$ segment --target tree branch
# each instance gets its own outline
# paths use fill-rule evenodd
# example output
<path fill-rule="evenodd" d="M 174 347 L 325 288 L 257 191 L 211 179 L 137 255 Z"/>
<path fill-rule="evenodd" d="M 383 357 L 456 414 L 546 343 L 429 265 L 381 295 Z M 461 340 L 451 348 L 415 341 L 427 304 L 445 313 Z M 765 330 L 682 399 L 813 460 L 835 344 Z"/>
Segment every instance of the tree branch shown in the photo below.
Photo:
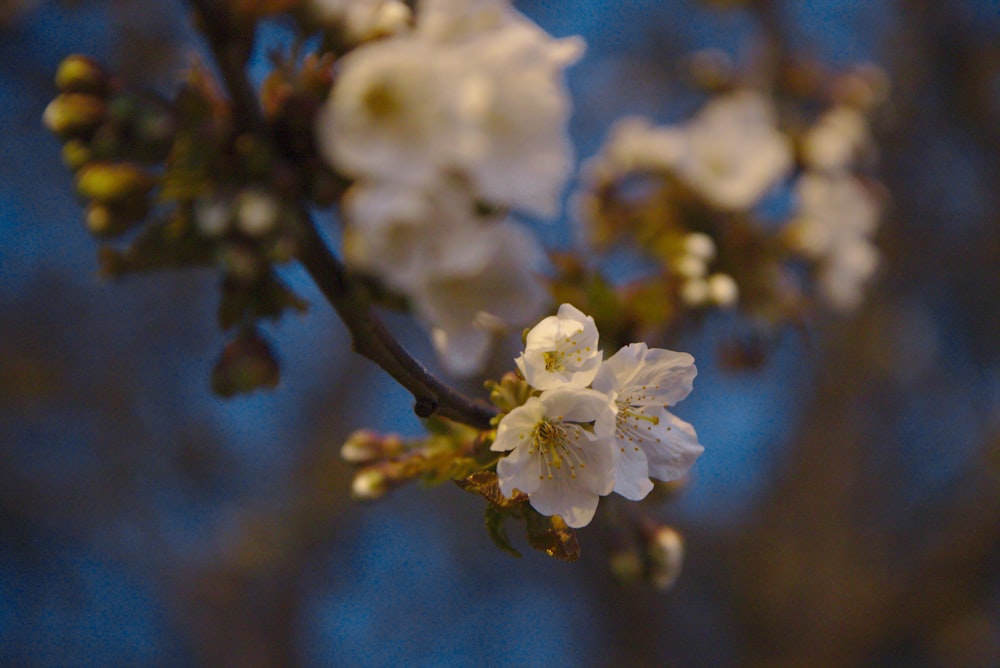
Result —
<path fill-rule="evenodd" d="M 303 212 L 303 225 L 306 237 L 299 253 L 299 260 L 335 309 L 350 332 L 353 350 L 379 365 L 414 396 L 416 403 L 414 410 L 421 418 L 436 414 L 482 429 L 489 428 L 491 419 L 499 412 L 489 403 L 469 399 L 442 383 L 406 352 L 373 311 L 366 291 L 350 281 L 343 266 L 331 252 L 307 212 Z"/>
<path fill-rule="evenodd" d="M 304 238 L 297 257 L 350 331 L 353 350 L 377 364 L 412 394 L 416 402 L 414 409 L 419 417 L 429 417 L 435 414 L 481 429 L 488 429 L 497 409 L 486 402 L 470 399 L 448 387 L 431 374 L 399 344 L 374 312 L 367 292 L 350 280 L 341 262 L 333 255 L 305 206 L 300 204 L 300 216 Z M 272 141 L 261 111 L 256 94 L 245 75 L 245 66 L 253 40 L 252 27 L 244 26 L 219 0 L 190 0 L 190 4 L 198 14 L 206 37 L 220 68 L 233 104 L 238 130 L 252 132 L 267 141 Z"/>

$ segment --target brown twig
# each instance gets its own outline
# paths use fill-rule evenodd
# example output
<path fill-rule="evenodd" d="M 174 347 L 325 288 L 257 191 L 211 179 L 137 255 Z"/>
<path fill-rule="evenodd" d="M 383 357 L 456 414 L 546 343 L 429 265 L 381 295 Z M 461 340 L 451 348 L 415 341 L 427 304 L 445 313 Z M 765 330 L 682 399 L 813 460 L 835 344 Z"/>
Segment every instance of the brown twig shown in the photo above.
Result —
<path fill-rule="evenodd" d="M 444 384 L 431 374 L 399 344 L 375 313 L 365 290 L 350 280 L 343 265 L 334 255 L 313 221 L 306 207 L 299 208 L 304 239 L 297 257 L 348 328 L 354 350 L 377 364 L 413 395 L 417 416 L 428 417 L 435 414 L 481 429 L 489 428 L 491 420 L 498 410 L 486 402 L 469 399 Z M 232 100 L 238 129 L 243 132 L 252 132 L 267 141 L 272 141 L 255 92 L 245 75 L 245 67 L 253 42 L 253 28 L 242 23 L 219 0 L 190 0 L 190 4 L 197 13 Z"/>

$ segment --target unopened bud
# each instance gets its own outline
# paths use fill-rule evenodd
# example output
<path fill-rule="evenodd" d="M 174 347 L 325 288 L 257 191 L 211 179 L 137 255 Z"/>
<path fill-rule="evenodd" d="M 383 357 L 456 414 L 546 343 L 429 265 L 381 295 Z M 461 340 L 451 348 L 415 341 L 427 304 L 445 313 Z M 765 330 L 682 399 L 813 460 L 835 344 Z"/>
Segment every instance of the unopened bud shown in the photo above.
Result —
<path fill-rule="evenodd" d="M 526 403 L 532 392 L 530 385 L 516 374 L 508 371 L 501 379 L 499 383 L 491 380 L 486 382 L 485 387 L 490 391 L 490 401 L 504 412 L 508 412 Z"/>
<path fill-rule="evenodd" d="M 612 553 L 609 559 L 609 566 L 613 576 L 620 582 L 624 584 L 632 584 L 637 582 L 642 577 L 644 565 L 641 557 L 635 549 L 621 549 Z"/>
<path fill-rule="evenodd" d="M 341 457 L 350 464 L 364 464 L 383 459 L 396 456 L 402 453 L 404 449 L 403 443 L 399 436 L 392 434 L 383 436 L 371 430 L 363 429 L 351 434 L 341 449 Z"/>
<path fill-rule="evenodd" d="M 236 338 L 225 346 L 213 370 L 211 381 L 214 392 L 226 398 L 241 393 L 249 393 L 258 388 L 273 388 L 278 384 L 280 375 L 279 365 L 267 342 L 255 330 L 250 329 L 240 333 Z"/>
<path fill-rule="evenodd" d="M 71 139 L 63 145 L 61 153 L 63 162 L 68 169 L 75 172 L 92 159 L 92 151 L 85 141 L 78 139 Z"/>
<path fill-rule="evenodd" d="M 232 216 L 230 202 L 227 198 L 213 195 L 199 197 L 195 200 L 193 209 L 195 225 L 200 233 L 206 237 L 217 238 L 228 232 Z"/>
<path fill-rule="evenodd" d="M 707 272 L 707 264 L 704 258 L 689 254 L 685 254 L 678 257 L 673 264 L 673 268 L 676 273 L 684 278 L 693 279 L 701 278 L 705 276 Z"/>
<path fill-rule="evenodd" d="M 92 133 L 103 123 L 107 110 L 106 103 L 102 98 L 87 94 L 79 93 L 62 93 L 52 100 L 46 108 L 43 114 L 43 122 L 46 127 L 55 134 L 64 139 L 76 137 L 84 137 Z"/>
<path fill-rule="evenodd" d="M 680 289 L 679 294 L 681 300 L 686 306 L 693 307 L 699 307 L 704 305 L 709 299 L 709 290 L 708 283 L 700 277 L 692 280 L 688 280 L 683 283 Z"/>
<path fill-rule="evenodd" d="M 715 258 L 716 250 L 716 245 L 711 236 L 700 232 L 688 234 L 684 238 L 684 249 L 687 254 L 701 259 L 708 263 Z"/>
<path fill-rule="evenodd" d="M 257 237 L 264 236 L 274 228 L 278 221 L 280 214 L 280 206 L 273 196 L 261 190 L 252 189 L 244 191 L 237 197 L 236 205 L 236 218 L 239 229 L 247 235 Z"/>
<path fill-rule="evenodd" d="M 684 549 L 683 540 L 678 532 L 668 526 L 660 526 L 655 529 L 649 537 L 647 548 L 647 554 L 649 561 L 649 576 L 652 583 L 657 589 L 664 590 L 671 588 L 679 576 L 683 565 Z"/>
<path fill-rule="evenodd" d="M 739 295 L 739 288 L 735 280 L 729 274 L 718 273 L 709 277 L 707 283 L 709 300 L 719 306 L 725 307 L 734 305 L 738 301 Z"/>
<path fill-rule="evenodd" d="M 87 93 L 97 95 L 107 94 L 108 89 L 109 77 L 106 71 L 93 59 L 79 54 L 74 54 L 65 58 L 58 67 L 55 78 L 55 85 L 60 91 L 70 93 Z"/>
<path fill-rule="evenodd" d="M 76 185 L 77 192 L 82 196 L 93 201 L 106 204 L 117 203 L 144 197 L 151 191 L 155 184 L 155 179 L 140 167 L 129 163 L 92 163 L 83 167 L 77 174 Z"/>
<path fill-rule="evenodd" d="M 360 500 L 375 500 L 380 498 L 385 495 L 388 490 L 388 481 L 385 475 L 381 471 L 376 468 L 366 468 L 357 472 L 352 482 L 351 491 L 353 498 Z"/>

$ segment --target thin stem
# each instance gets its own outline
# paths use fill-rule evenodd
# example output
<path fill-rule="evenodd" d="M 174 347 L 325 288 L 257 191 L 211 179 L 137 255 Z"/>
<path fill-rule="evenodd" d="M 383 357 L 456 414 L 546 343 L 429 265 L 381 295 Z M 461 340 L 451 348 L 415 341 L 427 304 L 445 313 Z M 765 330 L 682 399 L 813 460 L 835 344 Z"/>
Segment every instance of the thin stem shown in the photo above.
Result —
<path fill-rule="evenodd" d="M 245 67 L 253 47 L 255 25 L 249 24 L 227 8 L 225 1 L 215 0 L 188 0 L 195 11 L 226 85 L 237 113 L 235 119 L 238 131 L 265 134 L 266 124 L 255 92 L 245 75 Z"/>
<path fill-rule="evenodd" d="M 305 206 L 300 206 L 303 240 L 297 257 L 348 328 L 352 338 L 352 349 L 376 363 L 412 394 L 416 402 L 414 410 L 422 418 L 436 414 L 481 429 L 488 429 L 497 409 L 486 402 L 470 399 L 445 385 L 431 374 L 399 344 L 375 313 L 366 291 L 350 280 L 344 267 L 330 250 Z M 255 92 L 245 75 L 245 66 L 253 41 L 253 27 L 242 23 L 217 0 L 190 0 L 190 4 L 198 14 L 205 34 L 222 73 L 234 107 L 237 127 L 241 132 L 252 132 L 266 140 L 271 141 Z"/>
<path fill-rule="evenodd" d="M 299 254 L 299 260 L 338 313 L 352 336 L 352 348 L 358 353 L 370 359 L 380 366 L 413 395 L 416 401 L 415 411 L 423 418 L 435 414 L 482 429 L 489 428 L 491 419 L 499 412 L 492 405 L 467 398 L 442 383 L 406 352 L 375 314 L 365 291 L 349 280 L 342 264 L 331 252 L 307 213 L 303 212 L 303 225 L 306 236 Z"/>

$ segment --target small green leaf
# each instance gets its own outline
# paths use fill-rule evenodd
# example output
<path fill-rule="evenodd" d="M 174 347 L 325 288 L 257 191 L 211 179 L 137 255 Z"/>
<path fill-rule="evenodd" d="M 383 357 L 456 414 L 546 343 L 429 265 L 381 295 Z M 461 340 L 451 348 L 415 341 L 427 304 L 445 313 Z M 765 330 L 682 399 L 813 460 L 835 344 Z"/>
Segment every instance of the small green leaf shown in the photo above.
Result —
<path fill-rule="evenodd" d="M 507 534 L 505 521 L 507 514 L 497 505 L 490 503 L 486 505 L 485 516 L 485 523 L 489 534 L 494 543 L 503 551 L 515 557 L 521 558 L 521 553 L 513 547 Z"/>

